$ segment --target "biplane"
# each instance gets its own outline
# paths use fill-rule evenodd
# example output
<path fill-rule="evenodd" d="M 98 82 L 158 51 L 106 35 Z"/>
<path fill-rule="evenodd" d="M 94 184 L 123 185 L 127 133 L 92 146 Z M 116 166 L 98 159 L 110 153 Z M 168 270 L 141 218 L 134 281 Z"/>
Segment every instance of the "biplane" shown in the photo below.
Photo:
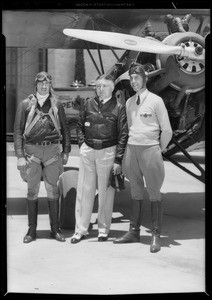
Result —
<path fill-rule="evenodd" d="M 173 137 L 166 150 L 163 154 L 164 158 L 170 161 L 183 170 L 201 181 L 205 183 L 205 171 L 197 161 L 189 153 L 187 149 L 193 145 L 205 139 L 205 57 L 207 53 L 205 46 L 205 38 L 210 34 L 209 12 L 205 10 L 143 10 L 124 9 L 115 11 L 100 9 L 86 10 L 72 10 L 72 18 L 74 22 L 58 31 L 57 42 L 55 36 L 48 40 L 43 40 L 39 47 L 50 47 L 63 41 L 63 48 L 82 48 L 87 50 L 99 74 L 108 73 L 114 77 L 116 84 L 115 93 L 118 100 L 124 102 L 133 94 L 129 81 L 128 70 L 131 63 L 137 62 L 143 65 L 148 75 L 148 81 L 147 86 L 149 90 L 161 96 L 163 99 L 168 111 L 173 131 Z M 117 59 L 115 64 L 105 72 L 101 56 L 101 49 L 110 49 Z M 174 156 L 180 151 L 198 170 L 198 174 L 180 164 Z M 166 29 L 160 32 L 151 27 L 157 13 L 161 23 L 165 23 Z M 98 49 L 100 68 L 90 52 L 89 48 Z M 124 54 L 119 58 L 116 54 L 116 49 L 125 49 Z M 23 45 L 28 42 L 25 37 L 21 35 Z M 68 11 L 63 16 L 68 17 Z"/>
<path fill-rule="evenodd" d="M 205 38 L 198 33 L 185 30 L 181 21 L 181 28 L 173 29 L 174 33 L 169 29 L 169 34 L 163 39 L 158 38 L 154 33 L 148 34 L 144 37 L 114 32 L 109 32 L 97 30 L 63 29 L 64 34 L 72 38 L 79 39 L 116 48 L 127 49 L 122 56 L 112 68 L 106 72 L 114 77 L 116 84 L 115 93 L 118 100 L 124 103 L 133 93 L 129 81 L 128 71 L 130 64 L 136 62 L 142 64 L 148 74 L 148 81 L 147 85 L 148 89 L 162 97 L 168 110 L 173 132 L 173 137 L 163 155 L 167 159 L 185 171 L 203 182 L 205 179 L 205 171 L 192 157 L 186 149 L 203 138 L 205 130 Z M 180 151 L 187 157 L 187 159 L 195 165 L 200 172 L 200 176 L 180 164 L 172 156 Z"/>

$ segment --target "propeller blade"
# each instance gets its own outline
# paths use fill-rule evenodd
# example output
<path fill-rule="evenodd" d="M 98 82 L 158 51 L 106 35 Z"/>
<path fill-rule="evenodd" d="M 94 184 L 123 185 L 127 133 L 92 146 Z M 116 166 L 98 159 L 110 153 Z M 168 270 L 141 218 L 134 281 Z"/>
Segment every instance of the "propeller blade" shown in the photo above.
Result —
<path fill-rule="evenodd" d="M 125 34 L 111 32 L 90 30 L 74 29 L 64 29 L 63 33 L 68 36 L 84 40 L 91 42 L 96 43 L 127 50 L 131 50 L 140 52 L 144 52 L 160 54 L 173 54 L 177 55 L 186 56 L 191 59 L 198 60 L 204 60 L 203 53 L 199 56 L 195 53 L 193 49 L 187 49 L 188 47 L 184 49 L 182 46 L 175 46 L 167 45 L 162 42 L 152 38 L 146 37 L 145 38 L 137 36 Z"/>
<path fill-rule="evenodd" d="M 154 53 L 164 54 L 168 53 L 173 54 L 180 54 L 181 47 L 172 46 L 168 46 L 159 41 L 154 39 L 144 38 L 136 36 L 111 32 L 101 31 L 86 30 L 76 29 L 63 29 L 63 33 L 68 36 L 84 40 L 95 43 L 106 45 L 113 47 L 120 48 L 128 50 L 140 51 Z"/>

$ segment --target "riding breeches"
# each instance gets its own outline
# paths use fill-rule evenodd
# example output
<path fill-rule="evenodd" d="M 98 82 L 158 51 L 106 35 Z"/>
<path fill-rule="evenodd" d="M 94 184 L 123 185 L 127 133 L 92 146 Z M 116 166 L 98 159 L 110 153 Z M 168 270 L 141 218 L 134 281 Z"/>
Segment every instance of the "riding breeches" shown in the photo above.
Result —
<path fill-rule="evenodd" d="M 54 144 L 48 145 L 44 147 L 40 145 L 26 144 L 25 149 L 26 155 L 29 157 L 35 156 L 41 162 L 39 163 L 33 160 L 29 160 L 29 170 L 27 182 L 28 187 L 27 198 L 29 200 L 33 200 L 37 199 L 42 178 L 43 178 L 45 186 L 47 193 L 47 197 L 50 199 L 58 199 L 59 197 L 58 180 L 63 171 L 63 167 L 62 160 L 60 152 L 60 144 Z M 56 158 L 51 163 L 45 166 L 45 162 L 49 160 L 54 157 Z"/>

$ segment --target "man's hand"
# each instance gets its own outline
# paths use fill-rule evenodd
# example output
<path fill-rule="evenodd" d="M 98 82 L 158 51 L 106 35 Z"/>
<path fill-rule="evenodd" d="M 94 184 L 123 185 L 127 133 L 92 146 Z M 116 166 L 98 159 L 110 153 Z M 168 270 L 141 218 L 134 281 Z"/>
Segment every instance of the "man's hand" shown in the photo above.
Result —
<path fill-rule="evenodd" d="M 113 166 L 113 171 L 114 175 L 116 175 L 120 173 L 121 173 L 122 169 L 120 164 L 114 163 Z"/>
<path fill-rule="evenodd" d="M 28 163 L 26 159 L 24 158 L 26 157 L 20 157 L 22 158 L 18 158 L 17 163 L 17 169 L 20 170 L 24 170 L 27 166 Z"/>
<path fill-rule="evenodd" d="M 66 165 L 68 161 L 69 155 L 69 153 L 64 153 L 63 151 L 61 155 L 62 157 L 62 161 L 63 165 Z"/>

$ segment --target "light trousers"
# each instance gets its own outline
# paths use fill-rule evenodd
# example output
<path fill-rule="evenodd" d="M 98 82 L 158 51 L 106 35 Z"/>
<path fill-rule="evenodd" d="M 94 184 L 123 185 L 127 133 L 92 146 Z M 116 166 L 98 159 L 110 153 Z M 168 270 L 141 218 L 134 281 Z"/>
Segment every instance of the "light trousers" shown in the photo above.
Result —
<path fill-rule="evenodd" d="M 75 211 L 76 224 L 75 227 L 75 232 L 77 232 L 84 235 L 88 234 L 88 230 L 93 210 L 94 201 L 96 192 L 98 189 L 98 232 L 101 233 L 108 234 L 110 230 L 113 208 L 115 189 L 108 185 L 109 178 L 110 172 L 113 166 L 116 150 L 116 146 L 105 148 L 100 150 L 96 150 L 83 143 L 80 149 L 80 166 L 79 171 L 77 191 Z"/>

